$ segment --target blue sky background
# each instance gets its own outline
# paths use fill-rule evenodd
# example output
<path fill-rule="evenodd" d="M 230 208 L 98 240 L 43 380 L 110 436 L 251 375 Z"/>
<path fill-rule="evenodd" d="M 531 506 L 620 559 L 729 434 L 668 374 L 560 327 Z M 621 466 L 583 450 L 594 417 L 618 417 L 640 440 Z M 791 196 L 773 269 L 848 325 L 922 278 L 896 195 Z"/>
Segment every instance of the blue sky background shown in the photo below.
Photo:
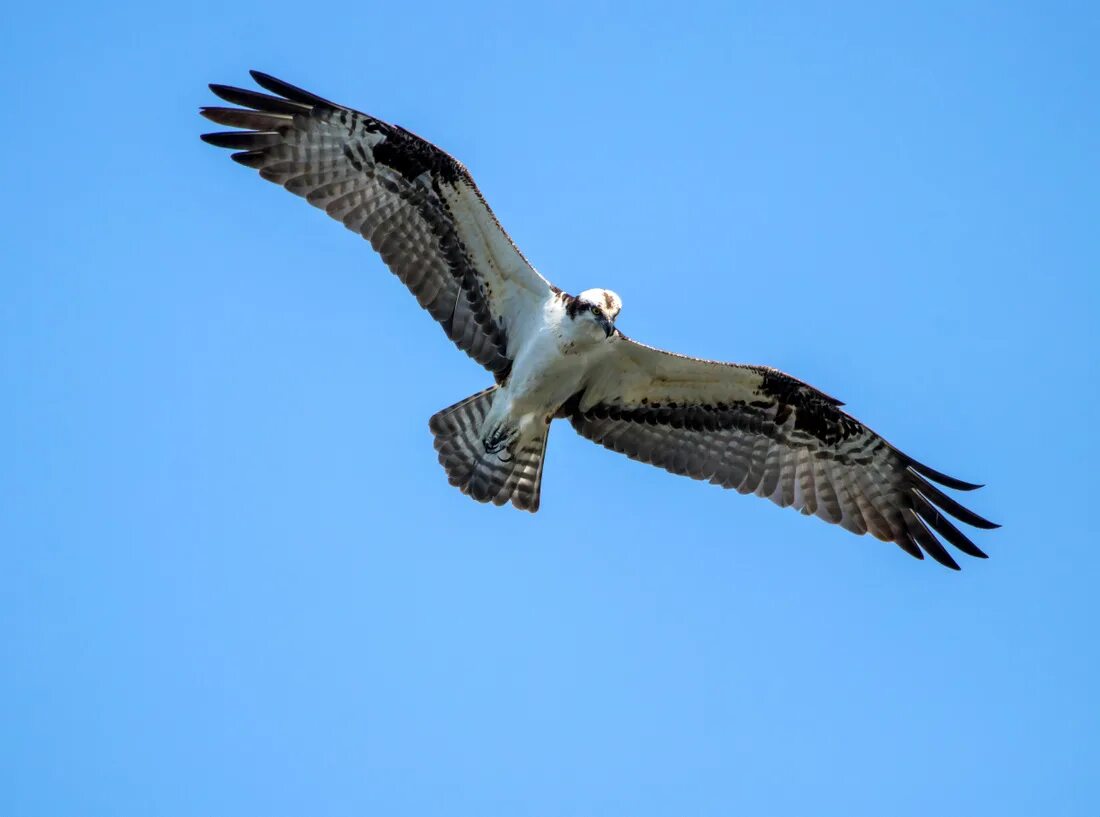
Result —
<path fill-rule="evenodd" d="M 1094 815 L 1100 805 L 1100 689 L 1095 511 L 1100 180 L 1100 21 L 1094 3 L 843 4 L 617 5 L 308 4 L 24 4 L 5 11 L 0 343 L 0 624 L 0 812 L 6 815 L 929 815 Z M 993 557 L 954 573 L 885 544 L 626 460 L 554 426 L 538 516 L 475 504 L 448 486 L 432 449 L 427 417 L 490 382 L 439 331 L 360 239 L 198 140 L 207 81 L 244 85 L 253 66 L 413 129 L 467 163 L 508 230 L 543 273 L 570 291 L 605 285 L 624 295 L 623 331 L 679 352 L 779 366 L 846 400 L 852 412 L 915 456 L 955 476 L 989 483 L 970 503 L 1006 527 L 975 539 Z"/>

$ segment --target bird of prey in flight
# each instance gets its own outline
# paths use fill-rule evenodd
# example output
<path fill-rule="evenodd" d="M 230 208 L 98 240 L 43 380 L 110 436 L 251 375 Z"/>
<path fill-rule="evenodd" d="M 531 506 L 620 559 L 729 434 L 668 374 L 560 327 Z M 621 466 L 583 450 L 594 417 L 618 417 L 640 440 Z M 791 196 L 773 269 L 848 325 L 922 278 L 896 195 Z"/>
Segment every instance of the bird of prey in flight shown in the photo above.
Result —
<path fill-rule="evenodd" d="M 252 78 L 269 93 L 211 84 L 214 94 L 238 107 L 205 107 L 201 115 L 233 131 L 204 134 L 207 143 L 236 150 L 231 158 L 308 201 L 365 238 L 456 345 L 493 374 L 496 384 L 434 414 L 429 423 L 440 462 L 452 484 L 477 501 L 537 511 L 548 432 L 554 418 L 565 418 L 579 434 L 614 451 L 665 470 L 770 499 L 849 530 L 895 543 L 917 559 L 926 553 L 946 567 L 959 568 L 944 542 L 973 557 L 986 556 L 948 517 L 978 528 L 996 528 L 936 486 L 965 491 L 981 487 L 942 474 L 906 455 L 843 410 L 840 401 L 774 368 L 702 360 L 656 349 L 627 338 L 614 325 L 623 304 L 616 293 L 600 288 L 569 295 L 542 277 L 510 240 L 463 165 L 434 145 L 400 127 L 330 101 L 257 71 Z"/>

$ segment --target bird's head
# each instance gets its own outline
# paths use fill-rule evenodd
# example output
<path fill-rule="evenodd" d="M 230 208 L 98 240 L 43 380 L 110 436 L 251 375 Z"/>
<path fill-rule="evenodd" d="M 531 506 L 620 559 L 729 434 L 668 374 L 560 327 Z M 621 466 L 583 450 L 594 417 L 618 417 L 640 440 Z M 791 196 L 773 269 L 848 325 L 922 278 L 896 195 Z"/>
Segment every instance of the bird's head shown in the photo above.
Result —
<path fill-rule="evenodd" d="M 569 316 L 575 321 L 588 321 L 601 329 L 605 337 L 610 337 L 614 331 L 614 323 L 621 310 L 622 304 L 620 297 L 612 291 L 598 288 L 584 291 L 580 295 L 573 299 L 569 306 Z"/>

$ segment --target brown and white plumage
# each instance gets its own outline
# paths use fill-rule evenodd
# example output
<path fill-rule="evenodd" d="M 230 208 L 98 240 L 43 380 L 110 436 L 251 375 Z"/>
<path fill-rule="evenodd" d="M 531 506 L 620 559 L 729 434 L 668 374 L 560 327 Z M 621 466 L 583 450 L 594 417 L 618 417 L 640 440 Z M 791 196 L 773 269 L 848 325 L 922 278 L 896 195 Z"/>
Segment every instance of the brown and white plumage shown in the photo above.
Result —
<path fill-rule="evenodd" d="M 914 557 L 923 558 L 922 550 L 949 567 L 959 567 L 928 527 L 970 556 L 986 556 L 942 514 L 941 510 L 970 525 L 988 529 L 996 526 L 958 504 L 932 483 L 968 491 L 980 487 L 950 478 L 906 456 L 840 408 L 841 402 L 790 376 L 770 368 L 714 362 L 667 353 L 624 338 L 593 373 L 590 387 L 570 406 L 569 419 L 578 433 L 612 450 L 666 470 L 766 498 L 783 507 L 790 506 L 858 534 L 869 533 L 882 540 L 895 542 Z"/>
<path fill-rule="evenodd" d="M 947 496 L 937 485 L 964 491 L 979 487 L 944 475 L 906 456 L 841 409 L 841 402 L 775 369 L 694 359 L 637 344 L 613 327 L 622 302 L 608 290 L 589 290 L 574 298 L 552 286 L 533 269 L 500 226 L 465 168 L 442 150 L 403 129 L 326 100 L 264 74 L 252 72 L 257 82 L 276 96 L 213 84 L 213 91 L 240 108 L 204 107 L 203 115 L 219 124 L 244 130 L 203 135 L 212 144 L 239 150 L 232 158 L 308 200 L 367 239 L 455 343 L 494 374 L 498 384 L 434 415 L 430 424 L 439 458 L 453 484 L 477 500 L 537 511 L 548 426 L 555 417 L 567 417 L 579 434 L 631 458 L 801 510 L 851 531 L 894 542 L 917 559 L 926 553 L 946 566 L 959 568 L 941 540 L 972 556 L 986 556 L 947 517 L 978 528 L 997 527 Z"/>
<path fill-rule="evenodd" d="M 203 107 L 202 115 L 219 124 L 248 130 L 205 134 L 201 138 L 214 145 L 238 150 L 232 158 L 311 203 L 368 240 L 394 274 L 402 280 L 458 347 L 503 380 L 510 366 L 509 327 L 523 318 L 550 293 L 550 284 L 533 269 L 502 229 L 465 168 L 446 153 L 404 129 L 328 101 L 262 73 L 251 72 L 256 82 L 279 97 L 220 85 L 209 86 L 222 99 L 248 108 Z"/>

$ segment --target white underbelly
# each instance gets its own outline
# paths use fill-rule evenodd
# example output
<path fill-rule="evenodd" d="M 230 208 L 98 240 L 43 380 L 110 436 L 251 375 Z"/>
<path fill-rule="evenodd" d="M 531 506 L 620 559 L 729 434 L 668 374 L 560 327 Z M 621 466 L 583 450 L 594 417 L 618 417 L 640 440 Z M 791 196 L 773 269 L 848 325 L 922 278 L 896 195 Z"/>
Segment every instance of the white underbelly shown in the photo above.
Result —
<path fill-rule="evenodd" d="M 503 392 L 510 405 L 509 412 L 512 416 L 531 414 L 543 417 L 554 412 L 567 400 L 581 388 L 590 363 L 588 354 L 563 354 L 552 336 L 543 336 L 523 349 L 514 361 L 509 380 Z"/>

